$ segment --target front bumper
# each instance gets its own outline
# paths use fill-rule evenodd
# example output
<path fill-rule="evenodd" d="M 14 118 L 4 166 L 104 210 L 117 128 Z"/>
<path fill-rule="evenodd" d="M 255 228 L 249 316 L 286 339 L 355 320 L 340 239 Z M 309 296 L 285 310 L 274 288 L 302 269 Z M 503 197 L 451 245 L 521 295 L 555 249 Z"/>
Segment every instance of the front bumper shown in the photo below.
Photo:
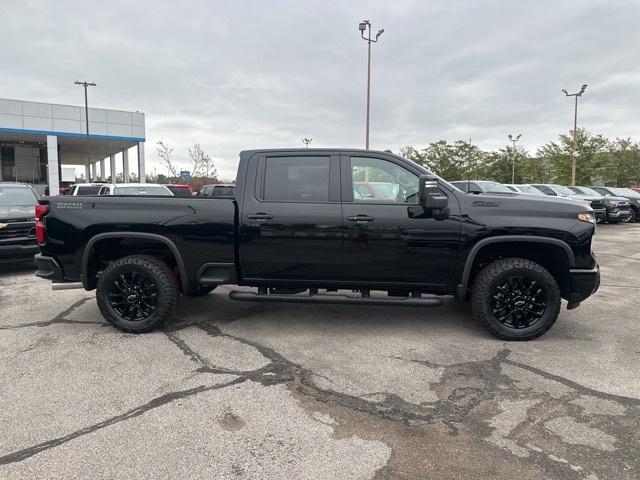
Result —
<path fill-rule="evenodd" d="M 607 217 L 607 212 L 605 208 L 601 208 L 603 209 L 594 209 L 594 215 L 598 223 L 605 221 Z"/>
<path fill-rule="evenodd" d="M 609 220 L 624 220 L 630 218 L 631 218 L 632 215 L 630 209 L 616 208 L 615 209 L 607 210 L 607 216 Z"/>
<path fill-rule="evenodd" d="M 600 270 L 597 264 L 593 269 L 570 269 L 570 293 L 567 308 L 572 309 L 580 305 L 580 302 L 584 300 L 596 292 L 600 285 Z"/>
<path fill-rule="evenodd" d="M 0 244 L 0 263 L 15 262 L 32 261 L 36 253 L 40 250 L 38 246 L 35 242 L 31 242 L 23 244 L 14 244 L 4 245 Z"/>

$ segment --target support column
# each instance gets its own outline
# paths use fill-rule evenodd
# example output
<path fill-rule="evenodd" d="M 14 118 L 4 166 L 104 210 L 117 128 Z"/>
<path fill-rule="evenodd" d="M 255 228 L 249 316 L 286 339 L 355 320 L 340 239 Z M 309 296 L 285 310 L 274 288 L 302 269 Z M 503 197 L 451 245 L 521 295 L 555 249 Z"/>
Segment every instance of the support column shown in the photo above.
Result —
<path fill-rule="evenodd" d="M 115 154 L 111 154 L 110 157 L 110 167 L 111 183 L 115 184 L 116 182 L 117 184 L 117 178 L 115 158 Z"/>
<path fill-rule="evenodd" d="M 138 163 L 139 183 L 146 183 L 145 163 L 144 142 L 138 142 Z"/>
<path fill-rule="evenodd" d="M 86 164 L 88 165 L 85 165 L 85 182 L 90 182 L 91 180 L 91 175 L 90 164 Z"/>
<path fill-rule="evenodd" d="M 130 173 L 129 170 L 128 153 L 128 149 L 123 149 L 122 151 L 123 163 L 123 179 L 124 183 L 129 183 L 129 177 Z"/>
<path fill-rule="evenodd" d="M 105 165 L 105 160 L 103 157 L 100 161 L 100 181 L 106 181 L 107 175 L 106 176 Z"/>
<path fill-rule="evenodd" d="M 47 146 L 48 172 L 49 196 L 55 196 L 59 195 L 59 183 L 60 181 L 58 163 L 58 153 L 57 136 L 47 135 Z"/>
<path fill-rule="evenodd" d="M 95 162 L 91 162 L 91 176 L 89 180 L 89 182 L 95 182 L 97 179 L 97 171 L 96 173 L 97 167 L 97 163 Z"/>

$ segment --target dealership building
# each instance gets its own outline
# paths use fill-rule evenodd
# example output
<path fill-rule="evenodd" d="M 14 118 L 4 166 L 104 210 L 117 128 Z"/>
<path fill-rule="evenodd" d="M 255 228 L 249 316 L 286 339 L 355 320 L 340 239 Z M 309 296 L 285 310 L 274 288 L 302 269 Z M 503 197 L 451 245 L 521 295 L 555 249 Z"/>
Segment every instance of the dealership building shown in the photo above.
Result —
<path fill-rule="evenodd" d="M 58 194 L 61 180 L 75 181 L 75 178 L 63 178 L 63 171 L 75 172 L 64 165 L 84 166 L 86 181 L 105 181 L 110 178 L 114 182 L 120 173 L 125 183 L 130 179 L 130 149 L 136 146 L 138 176 L 141 182 L 145 182 L 145 158 L 144 154 L 145 132 L 145 117 L 143 113 L 95 108 L 88 108 L 89 132 L 87 137 L 85 108 L 81 106 L 62 105 L 0 98 L 0 181 L 15 181 L 33 184 L 41 194 L 48 184 L 51 196 Z M 117 153 L 121 153 L 121 166 L 116 161 Z"/>

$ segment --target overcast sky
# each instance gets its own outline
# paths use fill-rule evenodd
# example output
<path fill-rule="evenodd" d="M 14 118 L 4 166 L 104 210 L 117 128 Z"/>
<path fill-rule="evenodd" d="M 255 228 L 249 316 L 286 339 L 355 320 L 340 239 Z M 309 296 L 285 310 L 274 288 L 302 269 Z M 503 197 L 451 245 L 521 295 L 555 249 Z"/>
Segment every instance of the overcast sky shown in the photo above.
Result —
<path fill-rule="evenodd" d="M 404 144 L 422 147 L 437 139 L 470 139 L 487 150 L 505 145 L 507 133 L 522 133 L 521 144 L 530 151 L 572 128 L 573 103 L 562 95 L 561 88 L 576 92 L 583 83 L 590 85 L 579 106 L 579 124 L 592 132 L 639 139 L 638 118 L 640 107 L 640 0 L 520 1 L 495 0 L 335 1 L 214 1 L 202 2 L 116 1 L 100 2 L 0 0 L 3 48 L 0 75 L 0 97 L 59 103 L 83 104 L 82 90 L 72 82 L 85 79 L 99 84 L 89 91 L 92 106 L 146 112 L 147 171 L 167 172 L 157 163 L 156 142 L 160 139 L 175 147 L 177 164 L 188 166 L 187 147 L 199 141 L 225 178 L 234 178 L 239 150 L 263 147 L 300 147 L 302 137 L 312 137 L 314 147 L 364 147 L 366 44 L 359 36 L 358 22 L 365 18 L 386 31 L 372 50 L 371 148 L 398 151 Z"/>

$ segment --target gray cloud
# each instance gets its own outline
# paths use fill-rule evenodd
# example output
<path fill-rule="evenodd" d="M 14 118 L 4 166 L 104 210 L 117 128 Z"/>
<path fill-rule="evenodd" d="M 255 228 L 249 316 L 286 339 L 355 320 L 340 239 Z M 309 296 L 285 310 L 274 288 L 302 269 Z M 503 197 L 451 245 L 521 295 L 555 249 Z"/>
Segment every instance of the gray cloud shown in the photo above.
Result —
<path fill-rule="evenodd" d="M 366 57 L 366 43 L 358 38 L 357 24 L 364 16 L 386 31 L 373 50 L 372 112 L 372 148 L 397 150 L 404 145 L 422 146 L 437 139 L 470 138 L 484 148 L 504 146 L 507 133 L 523 133 L 522 145 L 531 150 L 571 128 L 573 104 L 561 94 L 560 88 L 577 89 L 583 82 L 590 85 L 580 104 L 579 123 L 591 131 L 610 136 L 638 137 L 636 117 L 640 98 L 640 32 L 636 26 L 640 8 L 638 1 L 564 1 L 510 2 L 505 0 L 328 2 L 324 1 L 250 1 L 236 2 L 107 2 L 4 2 L 1 8 L 4 43 L 0 85 L 3 97 L 77 104 L 82 103 L 82 94 L 72 81 L 86 78 L 99 84 L 90 91 L 92 105 L 146 112 L 147 118 L 147 156 L 150 167 L 158 166 L 154 143 L 161 139 L 175 146 L 178 162 L 187 165 L 187 146 L 198 141 L 215 160 L 224 177 L 234 178 L 238 151 L 249 148 L 301 146 L 301 137 L 313 137 L 313 146 L 363 146 Z"/>

